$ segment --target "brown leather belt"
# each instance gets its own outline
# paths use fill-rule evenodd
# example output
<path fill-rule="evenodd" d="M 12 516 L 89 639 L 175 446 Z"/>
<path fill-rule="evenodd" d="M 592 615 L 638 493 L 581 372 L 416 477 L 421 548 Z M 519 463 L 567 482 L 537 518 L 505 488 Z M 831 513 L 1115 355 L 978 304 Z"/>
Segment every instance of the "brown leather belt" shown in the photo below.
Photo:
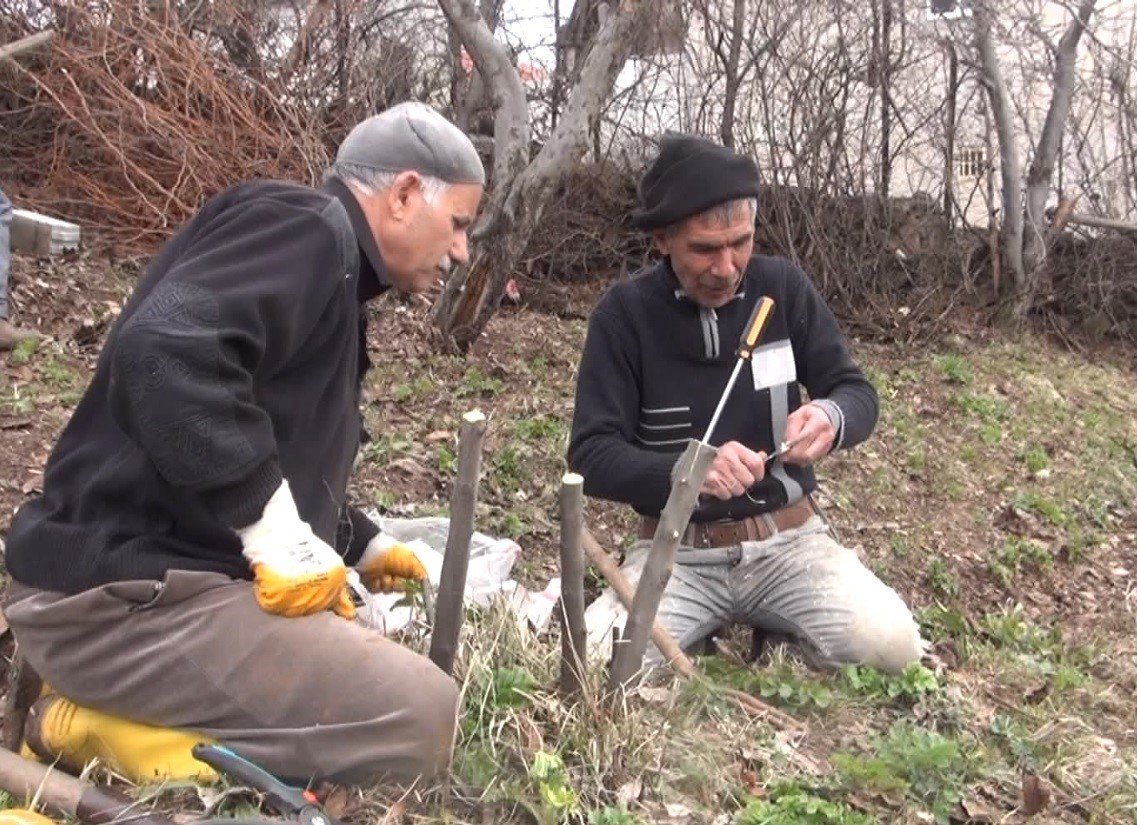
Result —
<path fill-rule="evenodd" d="M 803 526 L 815 513 L 810 497 L 807 496 L 799 501 L 772 512 L 729 521 L 690 523 L 680 543 L 683 546 L 701 548 L 725 547 L 739 544 L 744 541 L 761 541 L 777 533 Z M 641 517 L 639 533 L 639 539 L 652 539 L 658 526 L 658 518 Z"/>

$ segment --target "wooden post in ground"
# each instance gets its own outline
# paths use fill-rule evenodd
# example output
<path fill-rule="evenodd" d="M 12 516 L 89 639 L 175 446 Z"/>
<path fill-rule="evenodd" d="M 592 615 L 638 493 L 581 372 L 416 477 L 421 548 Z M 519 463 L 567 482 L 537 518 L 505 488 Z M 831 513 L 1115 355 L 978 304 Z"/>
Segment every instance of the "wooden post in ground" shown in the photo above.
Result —
<path fill-rule="evenodd" d="M 452 672 L 464 610 L 464 594 L 480 472 L 481 451 L 486 425 L 485 414 L 475 410 L 465 414 L 460 428 L 456 478 L 451 497 L 449 530 L 435 606 L 435 621 L 432 634 L 429 658 L 448 675 Z"/>
<path fill-rule="evenodd" d="M 695 506 L 702 483 L 717 452 L 716 448 L 699 441 L 691 440 L 676 464 L 671 492 L 663 511 L 631 606 L 623 635 L 617 647 L 609 677 L 609 689 L 617 690 L 628 685 L 640 670 L 660 601 L 670 577 L 677 549 Z"/>
<path fill-rule="evenodd" d="M 561 644 L 560 688 L 563 696 L 578 694 L 584 687 L 587 668 L 585 623 L 584 618 L 584 555 L 582 546 L 583 514 L 583 478 L 574 472 L 563 475 L 560 497 L 561 565 L 561 596 L 560 600 Z"/>

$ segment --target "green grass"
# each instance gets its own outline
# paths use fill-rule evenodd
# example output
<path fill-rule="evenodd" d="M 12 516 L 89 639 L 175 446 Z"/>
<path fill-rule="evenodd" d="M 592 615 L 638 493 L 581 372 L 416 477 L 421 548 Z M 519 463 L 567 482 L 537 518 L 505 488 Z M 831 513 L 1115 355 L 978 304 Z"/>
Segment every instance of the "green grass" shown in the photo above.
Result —
<path fill-rule="evenodd" d="M 929 562 L 927 570 L 927 583 L 933 593 L 945 599 L 956 599 L 960 593 L 959 582 L 941 558 L 934 558 Z"/>
<path fill-rule="evenodd" d="M 467 369 L 454 393 L 457 398 L 476 397 L 493 397 L 502 391 L 504 385 L 501 379 L 485 375 L 478 367 L 472 366 Z"/>
<path fill-rule="evenodd" d="M 973 382 L 974 377 L 969 363 L 960 356 L 952 354 L 947 354 L 936 358 L 936 364 L 946 383 L 966 386 Z"/>
<path fill-rule="evenodd" d="M 420 398 L 425 395 L 433 388 L 434 384 L 432 380 L 423 376 L 412 381 L 396 385 L 391 391 L 391 396 L 394 401 L 402 403 Z"/>
<path fill-rule="evenodd" d="M 1004 587 L 1009 588 L 1021 569 L 1032 566 L 1035 570 L 1043 570 L 1053 567 L 1054 561 L 1050 551 L 1035 541 L 1018 536 L 1009 536 L 1001 548 L 988 559 L 988 568 Z"/>

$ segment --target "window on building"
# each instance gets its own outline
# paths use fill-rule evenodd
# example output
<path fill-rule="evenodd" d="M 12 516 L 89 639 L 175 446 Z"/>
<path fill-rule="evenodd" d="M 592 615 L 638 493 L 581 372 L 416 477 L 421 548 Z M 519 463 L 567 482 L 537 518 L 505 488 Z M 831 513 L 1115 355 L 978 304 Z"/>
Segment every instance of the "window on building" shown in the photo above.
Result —
<path fill-rule="evenodd" d="M 969 147 L 958 150 L 956 157 L 956 173 L 959 178 L 976 178 L 982 176 L 986 171 L 985 149 L 978 147 Z"/>

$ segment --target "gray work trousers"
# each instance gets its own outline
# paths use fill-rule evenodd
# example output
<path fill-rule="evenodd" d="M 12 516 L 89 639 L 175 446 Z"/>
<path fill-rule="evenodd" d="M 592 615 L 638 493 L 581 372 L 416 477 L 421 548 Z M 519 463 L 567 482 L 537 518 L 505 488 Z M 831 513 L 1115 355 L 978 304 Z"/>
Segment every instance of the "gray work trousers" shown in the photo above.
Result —
<path fill-rule="evenodd" d="M 1 189 L 0 192 L 0 321 L 8 318 L 8 296 L 11 253 L 10 242 L 10 228 L 13 216 L 13 210 L 12 203 Z"/>
<path fill-rule="evenodd" d="M 162 581 L 123 581 L 69 596 L 10 584 L 4 612 L 26 659 L 55 691 L 84 706 L 153 725 L 187 729 L 208 735 L 281 777 L 303 782 L 316 778 L 357 784 L 382 779 L 407 780 L 436 773 L 446 768 L 453 749 L 459 691 L 454 681 L 427 659 L 369 629 L 326 612 L 299 618 L 285 618 L 265 613 L 254 600 L 251 583 L 212 573 L 171 570 Z"/>
<path fill-rule="evenodd" d="M 802 646 L 811 665 L 833 668 L 845 664 L 868 664 L 895 674 L 922 656 L 923 646 L 917 625 L 902 599 L 861 563 L 855 552 L 837 543 L 821 519 L 814 515 L 804 526 L 780 532 L 762 541 L 709 550 L 679 548 L 679 559 L 705 559 L 701 564 L 676 563 L 656 617 L 685 650 L 727 623 L 737 622 L 788 636 Z M 631 582 L 638 582 L 651 541 L 639 541 L 631 549 L 622 570 Z M 662 654 L 651 644 L 645 663 L 650 667 L 662 664 Z"/>

